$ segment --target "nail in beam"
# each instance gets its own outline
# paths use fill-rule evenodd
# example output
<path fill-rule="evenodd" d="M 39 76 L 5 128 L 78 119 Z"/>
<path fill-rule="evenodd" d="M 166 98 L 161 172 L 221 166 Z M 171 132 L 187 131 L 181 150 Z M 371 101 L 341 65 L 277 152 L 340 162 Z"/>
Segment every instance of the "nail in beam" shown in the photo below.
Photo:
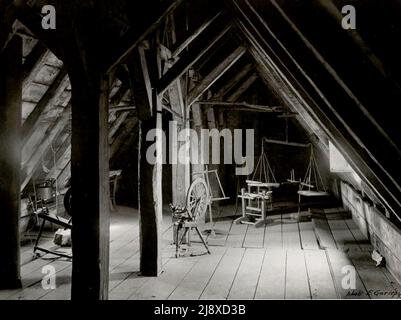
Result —
<path fill-rule="evenodd" d="M 21 287 L 20 270 L 20 254 L 19 221 L 20 197 L 20 174 L 21 152 L 20 132 L 21 118 L 21 104 L 22 86 L 21 75 L 22 53 L 22 41 L 20 37 L 14 36 L 0 55 L 0 244 L 1 248 L 0 253 L 0 289 L 11 289 Z"/>

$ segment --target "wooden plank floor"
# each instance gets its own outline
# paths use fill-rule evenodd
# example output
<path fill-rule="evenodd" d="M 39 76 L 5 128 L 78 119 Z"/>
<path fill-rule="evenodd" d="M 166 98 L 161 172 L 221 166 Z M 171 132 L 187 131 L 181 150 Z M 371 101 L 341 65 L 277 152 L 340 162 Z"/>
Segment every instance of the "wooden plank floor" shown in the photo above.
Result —
<path fill-rule="evenodd" d="M 190 256 L 190 252 L 200 253 L 203 249 L 201 243 L 193 236 L 194 242 L 183 257 L 175 259 L 175 248 L 172 242 L 172 230 L 169 216 L 165 216 L 163 223 L 163 271 L 159 277 L 142 277 L 139 273 L 139 235 L 137 213 L 135 209 L 121 208 L 113 216 L 111 226 L 109 299 L 131 299 L 267 299 L 387 299 L 400 297 L 401 287 L 386 269 L 376 266 L 370 257 L 372 247 L 357 228 L 353 220 L 326 220 L 320 217 L 318 221 L 310 222 L 298 222 L 279 215 L 269 218 L 269 222 L 265 227 L 255 228 L 251 225 L 233 224 L 233 220 L 228 218 L 205 225 L 203 229 L 213 228 L 217 233 L 207 233 L 206 237 L 212 254 Z M 61 300 L 70 298 L 71 280 L 71 262 L 66 259 L 57 259 L 49 255 L 34 260 L 30 260 L 31 248 L 28 244 L 23 248 L 22 253 L 24 263 L 21 269 L 23 289 L 0 291 L 0 299 L 26 299 Z M 42 286 L 42 267 L 52 265 L 56 271 L 56 290 L 45 290 Z M 347 281 L 348 270 L 354 270 L 354 283 Z M 43 242 L 44 246 L 51 245 L 51 238 L 46 238 Z M 225 206 L 224 211 L 235 210 Z"/>

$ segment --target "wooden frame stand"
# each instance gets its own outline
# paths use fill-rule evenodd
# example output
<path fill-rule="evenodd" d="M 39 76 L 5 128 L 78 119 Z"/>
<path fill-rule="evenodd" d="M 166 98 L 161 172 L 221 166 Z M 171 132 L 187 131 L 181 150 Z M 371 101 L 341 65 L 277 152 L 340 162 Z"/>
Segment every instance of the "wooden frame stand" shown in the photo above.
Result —
<path fill-rule="evenodd" d="M 272 191 L 264 191 L 256 193 L 250 193 L 251 186 L 248 184 L 248 191 L 250 192 L 245 192 L 245 188 L 241 188 L 241 193 L 237 198 L 241 198 L 242 206 L 242 216 L 233 221 L 237 224 L 239 223 L 246 224 L 250 224 L 256 227 L 263 226 L 266 222 L 266 213 L 269 202 L 271 205 L 271 199 Z"/>

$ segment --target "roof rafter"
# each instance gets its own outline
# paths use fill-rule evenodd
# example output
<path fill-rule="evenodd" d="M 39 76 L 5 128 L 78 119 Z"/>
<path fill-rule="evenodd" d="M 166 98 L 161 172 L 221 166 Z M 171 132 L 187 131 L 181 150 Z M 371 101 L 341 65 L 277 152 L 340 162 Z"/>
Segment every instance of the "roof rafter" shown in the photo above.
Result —
<path fill-rule="evenodd" d="M 8 42 L 10 39 L 10 33 L 12 30 L 12 26 L 16 18 L 16 10 L 14 6 L 13 5 L 12 1 L 8 0 L 3 0 L 5 1 L 0 2 L 0 17 L 2 17 L 0 21 L 0 53 L 2 52 L 5 47 L 6 47 Z"/>
<path fill-rule="evenodd" d="M 233 102 L 238 100 L 251 86 L 255 83 L 258 78 L 258 74 L 256 73 L 257 72 L 253 73 L 242 82 L 239 86 L 232 94 L 228 96 L 227 101 L 229 102 Z"/>
<path fill-rule="evenodd" d="M 69 106 L 63 112 L 60 118 L 54 125 L 49 132 L 45 135 L 43 140 L 30 158 L 25 164 L 22 169 L 23 175 L 21 185 L 21 191 L 25 188 L 39 166 L 41 162 L 43 156 L 48 149 L 51 148 L 53 142 L 57 137 L 64 129 L 67 124 L 70 120 Z"/>
<path fill-rule="evenodd" d="M 271 79 L 272 75 L 277 79 L 269 80 L 270 84 L 281 80 L 281 85 L 276 88 L 287 101 L 288 105 L 296 106 L 310 114 L 349 162 L 353 168 L 370 187 L 378 194 L 385 205 L 396 214 L 401 213 L 401 189 L 394 177 L 390 176 L 385 168 L 381 166 L 379 162 L 375 161 L 362 143 L 361 138 L 368 138 L 356 135 L 349 125 L 349 108 L 347 114 L 339 113 L 347 106 L 355 102 L 351 102 L 348 92 L 328 73 L 327 67 L 311 50 L 310 46 L 287 18 L 283 18 L 280 13 L 273 18 L 286 21 L 287 25 L 281 23 L 280 33 L 295 33 L 301 40 L 290 42 L 292 55 L 280 41 L 278 35 L 274 33 L 251 5 L 247 2 L 242 2 L 235 0 L 226 0 L 227 5 L 236 17 L 236 25 L 253 47 L 253 51 L 257 53 L 260 63 Z M 298 62 L 306 56 L 317 61 L 313 64 L 306 63 L 307 68 L 301 68 Z M 319 85 L 313 82 L 305 70 L 311 71 L 312 67 L 315 76 L 319 75 Z M 331 98 L 335 97 L 335 101 L 329 101 L 325 95 L 330 91 Z M 372 127 L 361 117 L 364 122 L 364 129 Z M 323 93 L 319 87 L 331 90 Z M 288 96 L 282 91 L 283 87 L 287 89 Z M 398 166 L 394 166 L 394 170 L 398 170 Z M 395 161 L 395 159 L 388 159 L 388 161 Z M 268 23 L 273 23 L 270 18 Z M 358 131 L 362 128 L 354 128 Z M 269 1 L 276 4 L 274 0 Z M 336 105 L 334 109 L 332 103 Z M 330 83 L 329 87 L 325 86 Z"/>
<path fill-rule="evenodd" d="M 214 98 L 221 97 L 223 96 L 232 89 L 241 81 L 244 79 L 244 78 L 254 67 L 253 63 L 249 63 L 243 67 L 235 76 L 231 78 L 215 93 Z"/>
<path fill-rule="evenodd" d="M 208 28 L 210 24 L 222 15 L 221 11 L 211 17 L 207 18 L 205 22 L 194 31 L 190 36 L 186 38 L 183 42 L 171 49 L 172 54 L 171 55 L 172 58 L 177 58 L 181 53 L 183 51 L 200 35 Z"/>
<path fill-rule="evenodd" d="M 25 121 L 22 127 L 23 144 L 27 143 L 26 142 L 36 129 L 39 122 L 42 116 L 46 109 L 52 107 L 51 103 L 54 97 L 62 93 L 69 84 L 66 67 L 64 65 L 57 75 L 55 79 L 36 106 Z"/>
<path fill-rule="evenodd" d="M 145 54 L 145 50 L 143 46 L 139 46 L 132 54 L 127 64 L 129 70 L 131 86 L 132 93 L 134 97 L 136 103 L 138 116 L 141 119 L 147 119 L 152 116 L 154 110 L 153 109 L 152 84 Z"/>
<path fill-rule="evenodd" d="M 111 72 L 119 65 L 125 62 L 133 52 L 138 45 L 160 26 L 161 23 L 184 1 L 182 0 L 171 0 L 162 3 L 166 6 L 160 10 L 161 14 L 158 16 L 157 20 L 152 23 L 138 38 L 137 34 L 137 30 L 130 30 L 120 39 L 119 44 L 115 47 L 119 50 L 115 53 L 115 57 L 111 59 L 110 65 L 107 69 L 107 73 Z M 136 39 L 133 43 L 132 39 Z"/>
<path fill-rule="evenodd" d="M 200 42 L 196 42 L 188 51 L 184 52 L 180 58 L 159 81 L 156 86 L 158 95 L 162 96 L 169 86 L 176 80 L 180 77 L 195 63 L 211 49 L 226 33 L 230 30 L 231 26 L 225 19 L 219 19 L 213 22 L 205 31 L 206 35 L 204 40 Z"/>
<path fill-rule="evenodd" d="M 226 72 L 244 55 L 247 49 L 243 46 L 239 46 L 231 53 L 200 82 L 194 89 L 189 92 L 187 99 L 187 107 L 191 106 L 203 93 L 207 90 Z"/>
<path fill-rule="evenodd" d="M 19 3 L 16 12 L 16 18 L 38 38 L 49 50 L 61 60 L 63 56 L 60 46 L 60 42 L 57 36 L 54 32 L 49 32 L 41 27 L 41 16 L 35 13 L 33 8 L 28 5 L 28 1 L 19 1 Z"/>

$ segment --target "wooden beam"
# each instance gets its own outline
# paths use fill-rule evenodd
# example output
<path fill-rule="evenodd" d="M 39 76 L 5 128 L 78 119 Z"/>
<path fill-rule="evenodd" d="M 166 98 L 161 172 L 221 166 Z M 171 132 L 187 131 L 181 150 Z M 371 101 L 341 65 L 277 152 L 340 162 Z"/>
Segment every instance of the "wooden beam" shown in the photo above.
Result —
<path fill-rule="evenodd" d="M 58 163 L 60 163 L 63 156 L 66 151 L 70 146 L 71 132 L 71 128 L 67 125 L 62 131 L 56 139 L 54 139 L 52 144 L 48 150 L 44 153 L 41 162 L 43 170 L 36 170 L 35 177 L 35 179 L 42 180 L 46 179 L 50 172 L 54 172 L 57 168 Z M 50 176 L 50 178 L 56 178 L 56 176 Z"/>
<path fill-rule="evenodd" d="M 107 299 L 108 295 L 109 233 L 109 185 L 108 166 L 109 162 L 108 143 L 108 98 L 109 82 L 108 78 L 100 80 L 101 86 L 93 92 L 93 87 L 80 80 L 75 79 L 71 75 L 73 92 L 72 103 L 72 154 L 71 161 L 72 189 L 74 221 L 72 230 L 73 244 L 73 254 L 72 299 Z"/>
<path fill-rule="evenodd" d="M 189 170 L 190 164 L 183 164 L 175 160 L 176 157 L 178 161 L 178 151 L 185 142 L 178 141 L 178 133 L 185 128 L 186 122 L 186 110 L 184 98 L 184 91 L 182 87 L 181 79 L 177 79 L 167 90 L 170 102 L 171 110 L 176 126 L 170 129 L 175 131 L 171 133 L 171 138 L 170 142 L 172 146 L 171 150 L 177 150 L 176 154 L 170 156 L 172 164 L 172 200 L 173 204 L 180 204 L 185 203 L 186 197 L 186 193 L 189 187 L 190 179 L 189 174 Z M 161 57 L 165 62 L 163 74 L 167 73 L 172 66 L 171 61 L 171 53 L 168 49 L 161 46 Z M 172 31 L 174 34 L 174 27 Z"/>
<path fill-rule="evenodd" d="M 99 295 L 99 299 L 107 300 L 109 292 L 109 266 L 110 260 L 109 256 L 110 236 L 110 195 L 109 172 L 109 147 L 108 132 L 109 126 L 108 122 L 109 114 L 109 96 L 111 84 L 110 75 L 105 75 L 100 81 L 100 90 L 98 120 L 100 130 L 99 135 L 98 155 L 99 161 L 98 167 L 99 187 L 98 191 L 99 203 L 99 233 L 98 237 L 99 247 L 99 255 L 98 264 L 100 264 Z"/>
<path fill-rule="evenodd" d="M 101 72 L 100 63 L 95 54 L 98 42 L 96 36 L 91 37 L 87 35 L 93 26 L 84 20 L 74 22 L 79 25 L 88 27 L 77 34 L 70 34 L 65 40 L 66 44 L 63 48 L 65 57 L 64 61 L 67 67 L 72 89 L 71 105 L 72 109 L 71 166 L 72 210 L 74 217 L 74 222 L 72 228 L 72 251 L 73 255 L 71 296 L 72 300 L 104 300 L 108 299 L 109 267 L 109 221 L 110 217 L 109 196 L 109 145 L 108 141 L 109 95 L 111 84 L 110 76 L 104 76 Z M 64 172 L 68 174 L 68 164 Z"/>
<path fill-rule="evenodd" d="M 246 48 L 242 46 L 239 46 L 202 80 L 189 94 L 187 98 L 187 107 L 191 105 L 208 89 L 226 72 L 245 54 Z"/>
<path fill-rule="evenodd" d="M 110 152 L 110 166 L 114 169 L 122 169 L 121 165 L 125 169 L 124 165 L 125 163 L 123 159 L 128 159 L 126 158 L 121 158 L 128 155 L 132 155 L 133 153 L 138 152 L 138 144 L 139 126 L 139 122 L 136 118 L 135 124 L 130 131 L 125 132 L 125 133 L 118 136 L 119 141 L 118 143 L 118 147 L 114 147 L 115 144 L 111 145 Z M 128 121 L 126 125 L 129 125 Z M 118 164 L 118 167 L 115 165 Z M 117 143 L 117 138 L 116 141 Z"/>
<path fill-rule="evenodd" d="M 123 64 L 132 54 L 138 45 L 144 40 L 153 32 L 155 31 L 166 18 L 169 15 L 184 1 L 182 0 L 168 0 L 166 5 L 164 2 L 161 8 L 155 8 L 156 10 L 160 10 L 160 14 L 155 14 L 157 17 L 154 23 L 151 24 L 143 33 L 138 36 L 138 30 L 134 28 L 130 30 L 124 35 L 120 41 L 119 45 L 116 45 L 117 51 L 114 55 L 108 68 L 106 73 L 110 73 L 119 65 Z"/>
<path fill-rule="evenodd" d="M 21 192 L 25 188 L 40 165 L 44 154 L 49 151 L 53 143 L 58 137 L 62 132 L 66 126 L 70 121 L 70 108 L 66 107 L 61 116 L 59 120 L 55 122 L 55 123 L 51 129 L 46 131 L 46 133 L 32 155 L 28 160 L 24 162 L 22 167 Z"/>
<path fill-rule="evenodd" d="M 44 46 L 42 42 L 38 41 L 36 45 L 35 45 L 30 53 L 25 59 L 23 65 L 23 72 L 22 77 L 23 79 L 28 78 L 36 64 L 39 62 L 46 53 L 48 51 L 46 47 Z"/>
<path fill-rule="evenodd" d="M 110 108 L 109 111 L 110 112 L 127 111 L 131 111 L 136 110 L 138 109 L 134 106 L 117 106 L 112 108 Z"/>
<path fill-rule="evenodd" d="M 255 83 L 258 78 L 258 74 L 254 73 L 242 83 L 235 92 L 232 93 L 227 99 L 227 101 L 231 102 L 235 102 Z"/>
<path fill-rule="evenodd" d="M 318 85 L 319 96 L 324 96 L 328 110 L 322 112 L 334 130 L 330 130 L 332 135 L 335 130 L 341 131 L 332 141 L 344 148 L 349 148 L 348 152 L 341 151 L 357 173 L 377 194 L 389 210 L 401 217 L 401 204 L 400 197 L 401 187 L 400 172 L 398 164 L 401 160 L 401 154 L 400 149 L 395 142 L 400 139 L 398 133 L 391 136 L 391 130 L 397 128 L 397 120 L 391 117 L 381 118 L 383 111 L 377 111 L 377 105 L 389 106 L 400 100 L 399 90 L 390 90 L 394 83 L 388 81 L 387 77 L 378 77 L 377 69 L 372 73 L 372 68 L 375 64 L 358 63 L 354 65 L 351 61 L 356 61 L 354 57 L 360 58 L 358 49 L 357 57 L 352 45 L 349 46 L 352 59 L 347 61 L 335 61 L 336 54 L 326 52 L 324 58 L 319 51 L 324 48 L 324 39 L 313 44 L 284 11 L 275 1 L 271 1 L 282 17 L 308 50 L 307 54 L 320 62 L 309 65 L 304 62 L 303 74 L 313 75 L 310 80 L 315 87 L 312 78 Z M 355 73 L 346 71 L 354 68 L 360 71 L 359 77 L 355 79 Z M 335 34 L 341 38 L 346 34 L 337 29 Z M 297 52 L 302 46 L 291 47 L 291 52 Z M 346 142 L 339 142 L 337 137 L 344 137 Z M 331 22 L 323 17 L 322 23 Z M 366 88 L 377 88 L 377 90 L 366 90 Z M 357 119 L 359 126 L 353 125 Z M 343 39 L 344 43 L 349 43 L 347 39 Z M 378 123 L 378 119 L 385 122 Z M 296 54 L 296 57 L 305 55 Z M 387 122 L 386 128 L 382 125 Z M 333 64 L 337 66 L 334 71 Z M 355 119 L 355 114 L 360 114 Z M 383 104 L 383 100 L 389 102 Z M 329 74 L 330 80 L 326 79 Z"/>
<path fill-rule="evenodd" d="M 159 112 L 150 118 L 142 121 L 140 126 L 138 158 L 139 196 L 140 230 L 140 271 L 143 276 L 158 276 L 161 271 L 161 242 L 160 227 L 162 220 L 162 204 L 161 161 L 160 157 L 163 148 L 161 139 L 156 138 L 156 159 L 157 163 L 150 163 L 146 157 L 147 152 L 154 142 L 146 140 L 146 136 L 149 130 L 155 129 L 162 130 L 161 113 Z M 157 103 L 158 112 L 161 110 L 161 104 Z"/>
<path fill-rule="evenodd" d="M 131 83 L 131 89 L 135 98 L 135 102 L 137 107 L 138 107 L 137 112 L 139 119 L 146 119 L 152 117 L 153 113 L 152 92 L 152 86 L 144 50 L 142 46 L 133 51 L 131 56 L 127 62 L 127 64 L 129 71 Z"/>
<path fill-rule="evenodd" d="M 27 76 L 23 78 L 23 96 L 24 96 L 29 88 L 30 85 L 34 80 L 37 75 L 42 69 L 46 64 L 51 57 L 53 55 L 51 51 L 47 50 L 45 50 L 45 52 L 41 55 L 40 55 L 38 59 L 31 69 L 27 74 Z"/>
<path fill-rule="evenodd" d="M 203 23 L 188 37 L 182 42 L 178 45 L 177 45 L 172 49 L 172 53 L 171 57 L 173 58 L 177 58 L 195 39 L 205 31 L 213 21 L 221 17 L 222 16 L 222 12 L 221 11 L 214 15 L 214 16 L 210 17 Z"/>
<path fill-rule="evenodd" d="M 46 176 L 46 179 L 57 179 L 58 181 L 59 188 L 63 188 L 65 186 L 63 182 L 59 178 L 63 171 L 70 162 L 71 158 L 71 145 L 70 141 L 71 137 L 70 135 L 65 142 L 66 146 L 63 146 L 64 151 L 58 158 L 56 164 L 50 171 Z"/>
<path fill-rule="evenodd" d="M 174 120 L 178 121 L 182 121 L 185 117 L 185 105 L 184 100 L 183 91 L 180 80 L 177 80 L 174 85 L 170 87 L 168 91 L 169 95 L 171 108 L 175 113 L 174 118 L 173 116 Z"/>
<path fill-rule="evenodd" d="M 301 106 L 299 102 L 297 103 L 294 96 L 286 88 L 284 84 L 275 78 L 272 72 L 268 69 L 259 72 L 262 81 L 268 90 L 271 90 L 276 93 L 277 97 L 282 101 L 283 105 L 286 105 L 292 112 L 297 113 L 295 123 L 300 130 L 302 129 L 306 131 L 309 139 L 313 144 L 316 147 L 324 154 L 328 154 L 329 150 L 327 134 L 323 131 L 316 118 Z M 260 64 L 259 68 L 263 68 L 263 63 L 254 51 L 251 48 L 252 55 L 255 55 L 255 59 Z"/>
<path fill-rule="evenodd" d="M 199 104 L 204 105 L 210 105 L 218 107 L 220 106 L 223 107 L 227 107 L 231 108 L 236 107 L 240 107 L 257 110 L 257 111 L 281 113 L 285 110 L 281 107 L 272 107 L 268 106 L 251 104 L 244 102 L 233 102 L 227 101 L 229 102 L 217 101 L 213 101 L 207 100 L 209 101 L 198 101 Z"/>
<path fill-rule="evenodd" d="M 64 188 L 68 186 L 66 185 L 70 186 L 71 178 L 71 161 L 68 161 L 65 165 L 65 167 L 62 167 L 57 177 L 58 181 L 60 187 Z M 71 153 L 70 156 L 71 158 Z"/>
<path fill-rule="evenodd" d="M 252 70 L 253 64 L 247 64 L 244 68 L 239 71 L 236 76 L 231 79 L 221 88 L 215 93 L 211 99 L 207 101 L 207 104 L 211 104 L 213 105 L 212 101 L 222 102 L 219 100 L 227 95 L 230 90 L 231 90 L 242 81 L 247 74 Z M 228 97 L 227 102 L 233 102 L 237 101 L 240 97 L 253 83 L 256 79 L 253 74 L 245 80 L 242 85 L 240 85 L 238 89 Z M 205 104 L 201 100 L 197 105 Z M 215 105 L 218 106 L 220 105 Z"/>
<path fill-rule="evenodd" d="M 62 61 L 63 57 L 61 46 L 62 41 L 57 37 L 57 33 L 43 29 L 41 25 L 41 21 L 42 19 L 41 15 L 34 11 L 27 3 L 29 1 L 18 1 L 17 7 L 16 14 L 16 18 L 26 27 L 55 55 Z M 15 0 L 14 3 L 17 3 Z"/>
<path fill-rule="evenodd" d="M 154 111 L 149 119 L 141 119 L 140 126 L 138 156 L 138 181 L 139 193 L 138 205 L 140 217 L 140 271 L 143 276 L 157 276 L 161 273 L 162 262 L 161 237 L 162 209 L 163 204 L 162 197 L 163 193 L 162 186 L 163 139 L 162 116 L 162 107 L 161 98 L 156 90 L 152 90 L 152 103 L 154 107 Z M 161 56 L 158 46 L 152 45 L 150 48 L 149 57 L 153 67 L 151 70 L 151 79 L 155 80 L 160 78 L 162 72 L 161 67 Z M 155 137 L 154 141 L 149 141 L 146 138 L 150 130 L 155 130 Z M 155 159 L 149 159 L 148 154 L 149 148 L 154 148 L 155 152 Z M 135 100 L 144 101 L 144 98 L 138 97 L 138 93 L 134 91 L 136 95 L 134 96 Z M 140 109 L 140 105 L 136 105 Z"/>
<path fill-rule="evenodd" d="M 113 159 L 115 155 L 129 135 L 134 131 L 138 123 L 138 118 L 134 117 L 130 117 L 127 121 L 126 119 L 124 126 L 119 130 L 118 134 L 113 140 L 110 146 L 110 159 Z"/>
<path fill-rule="evenodd" d="M 110 102 L 110 109 L 111 109 L 116 106 L 118 106 L 121 101 L 123 100 L 127 93 L 127 92 L 130 88 L 130 79 L 127 79 L 127 82 L 122 82 L 121 86 L 120 87 L 115 94 L 111 97 Z"/>
<path fill-rule="evenodd" d="M 41 148 L 41 143 L 47 139 L 47 135 L 51 132 L 57 119 L 53 118 L 55 117 L 48 118 L 48 112 L 41 114 L 40 119 L 35 126 L 36 129 L 33 132 L 31 136 L 27 137 L 27 139 L 23 145 L 22 150 L 22 168 L 27 168 L 29 165 L 29 160 L 33 158 L 35 154 L 37 154 L 38 149 L 45 150 Z M 67 105 L 66 107 L 53 107 L 54 109 L 48 111 L 56 113 L 61 116 L 66 126 L 68 118 L 70 117 L 70 110 Z M 61 131 L 64 128 L 60 127 Z"/>
<path fill-rule="evenodd" d="M 15 13 L 15 8 L 10 0 L 4 0 L 0 2 L 0 17 L 2 17 L 0 21 L 0 53 L 4 50 L 10 40 L 11 39 L 10 34 L 12 30 L 12 26 L 16 18 Z"/>
<path fill-rule="evenodd" d="M 184 142 L 178 141 L 178 135 L 181 130 L 185 128 L 185 108 L 183 93 L 180 80 L 177 80 L 173 85 L 169 87 L 168 91 L 170 100 L 170 104 L 173 111 L 179 115 L 173 115 L 173 120 L 176 124 L 176 130 L 172 139 L 171 143 L 173 146 L 170 150 L 177 150 L 176 156 L 178 161 L 178 154 L 180 149 Z M 186 165 L 176 161 L 177 162 L 172 164 L 172 198 L 174 204 L 178 204 L 185 203 L 186 193 L 189 187 L 189 182 L 185 177 Z"/>
<path fill-rule="evenodd" d="M 219 20 L 213 22 L 205 32 L 205 39 L 198 43 L 195 42 L 191 48 L 187 51 L 181 57 L 159 81 L 156 86 L 159 96 L 162 96 L 169 86 L 180 77 L 195 63 L 209 51 L 225 34 L 230 30 L 231 26 L 227 21 L 222 19 L 217 19 Z"/>
<path fill-rule="evenodd" d="M 297 147 L 308 148 L 312 145 L 309 143 L 308 144 L 302 143 L 292 142 L 279 140 L 263 138 L 263 141 L 268 143 L 275 144 L 290 146 Z"/>
<path fill-rule="evenodd" d="M 355 28 L 355 30 L 351 29 L 346 34 L 350 36 L 354 42 L 361 50 L 364 54 L 381 74 L 383 76 L 388 79 L 392 78 L 390 74 L 387 72 L 385 67 L 379 58 L 363 39 L 359 33 Z M 340 10 L 336 6 L 332 0 L 318 0 L 319 5 L 327 11 L 333 18 L 337 20 L 337 22 L 341 24 L 341 22 L 344 17 Z M 396 83 L 397 87 L 400 87 L 399 83 Z"/>
<path fill-rule="evenodd" d="M 132 106 L 120 106 L 121 101 L 125 98 L 128 93 L 129 95 L 130 88 L 131 86 L 129 73 L 127 68 L 124 69 L 121 65 L 116 71 L 116 77 L 121 81 L 121 85 L 117 92 L 110 98 L 110 105 L 109 110 L 111 113 L 119 111 L 122 111 L 116 118 L 110 126 L 109 131 L 109 143 L 111 146 L 115 138 L 114 136 L 126 119 L 131 111 L 135 109 L 136 111 L 136 107 Z"/>
<path fill-rule="evenodd" d="M 22 92 L 21 66 L 22 60 L 22 41 L 20 37 L 14 36 L 0 55 L 0 144 L 1 148 L 0 157 L 0 242 L 1 249 L 0 254 L 0 289 L 8 289 L 21 287 L 20 266 L 20 248 L 19 225 L 20 197 L 20 171 L 21 153 L 20 132 Z"/>
<path fill-rule="evenodd" d="M 59 180 L 59 186 L 63 187 L 66 181 L 70 180 L 70 170 L 71 150 L 71 146 L 70 137 L 68 137 L 61 148 L 63 149 L 63 153 L 57 156 L 56 167 L 52 166 L 51 171 L 46 175 L 46 179 L 54 178 Z M 110 148 L 110 159 L 112 158 L 113 150 L 113 141 L 119 137 L 114 136 L 126 119 L 130 112 L 128 111 L 124 111 L 117 116 L 116 120 L 111 123 L 109 127 L 109 135 L 108 133 Z M 125 95 L 125 94 L 129 89 L 129 85 L 126 85 L 127 80 L 129 82 L 128 76 L 126 77 L 118 68 L 118 72 L 117 76 L 122 82 L 121 86 L 117 91 L 110 99 L 110 105 L 118 105 Z M 131 110 L 133 107 L 124 107 L 115 109 L 110 107 L 109 110 L 110 113 L 114 111 L 122 111 L 127 109 Z"/>
<path fill-rule="evenodd" d="M 114 139 L 114 136 L 122 124 L 124 123 L 128 116 L 130 112 L 129 111 L 125 111 L 118 115 L 118 116 L 114 122 L 112 124 L 109 130 L 109 142 L 111 145 Z"/>
<path fill-rule="evenodd" d="M 224 97 L 229 91 L 233 89 L 236 85 L 242 81 L 247 74 L 251 71 L 254 66 L 254 64 L 250 63 L 246 65 L 235 75 L 235 76 L 227 81 L 223 87 L 219 89 L 217 93 L 212 97 L 216 99 Z"/>
<path fill-rule="evenodd" d="M 183 177 L 187 187 L 186 191 L 187 193 L 191 182 L 191 172 L 202 172 L 205 170 L 205 166 L 202 161 L 201 156 L 203 156 L 203 153 L 201 141 L 197 141 L 197 139 L 191 139 L 191 137 L 188 137 L 189 142 L 187 141 L 181 142 L 181 144 L 189 143 L 190 147 L 189 151 L 187 155 L 188 159 L 190 159 L 191 155 L 195 155 L 201 160 L 200 163 L 188 163 L 181 174 L 181 177 Z M 186 109 L 191 111 L 192 119 L 188 117 L 186 125 L 186 128 L 190 128 L 196 131 L 198 137 L 202 136 L 201 135 L 201 131 L 205 125 L 203 119 L 204 112 L 196 101 L 191 107 Z M 194 84 L 191 78 L 190 81 L 190 86 L 193 88 Z M 213 188 L 217 186 L 213 184 L 215 180 L 212 180 L 211 187 Z M 205 221 L 205 217 L 198 217 L 202 220 L 199 221 Z M 184 199 L 185 204 L 185 198 L 186 194 L 185 192 Z M 178 185 L 180 182 L 178 180 Z"/>
<path fill-rule="evenodd" d="M 53 107 L 53 104 L 56 100 L 60 94 L 62 94 L 69 84 L 69 82 L 67 74 L 67 70 L 64 65 L 57 75 L 55 79 L 41 99 L 25 121 L 22 127 L 23 144 L 25 144 L 31 136 L 37 127 L 43 117 L 43 113 L 48 109 Z M 25 85 L 28 86 L 28 84 Z"/>
<path fill-rule="evenodd" d="M 218 128 L 215 114 L 214 109 L 210 108 L 210 109 L 206 111 L 207 124 L 207 128 L 210 129 L 216 129 Z M 209 162 L 208 168 L 207 166 L 208 170 L 218 170 L 218 171 L 225 166 L 219 165 L 223 162 L 217 163 L 217 164 L 213 162 L 212 151 L 213 146 L 209 144 L 209 159 L 205 159 L 208 164 Z M 218 197 L 222 196 L 221 193 L 221 189 L 219 183 L 216 179 L 212 179 L 209 181 L 211 190 L 215 190 L 215 194 L 214 192 L 213 195 L 214 197 Z M 210 202 L 209 207 L 209 215 L 207 214 L 206 213 L 204 222 L 209 222 L 210 220 L 210 216 L 213 220 L 211 204 Z M 215 205 L 219 206 L 219 202 L 215 202 Z M 223 152 L 220 152 L 221 156 Z"/>
<path fill-rule="evenodd" d="M 185 203 L 186 196 L 190 182 L 190 178 L 186 173 L 189 169 L 190 164 L 183 164 L 178 161 L 179 151 L 185 142 L 178 141 L 178 133 L 185 128 L 185 122 L 186 116 L 185 107 L 184 94 L 180 79 L 178 79 L 169 87 L 168 92 L 170 99 L 171 108 L 179 115 L 173 115 L 173 120 L 177 125 L 175 133 L 170 133 L 172 148 L 171 150 L 177 150 L 176 154 L 173 156 L 178 158 L 172 165 L 172 190 L 173 194 L 172 196 L 174 204 L 178 204 Z"/>
<path fill-rule="evenodd" d="M 399 166 L 395 164 L 399 156 L 399 150 L 395 149 L 390 140 L 383 139 L 383 134 L 363 112 L 363 108 L 354 94 L 344 83 L 337 73 L 283 10 L 282 5 L 278 5 L 276 1 L 270 0 L 272 6 L 268 22 L 259 16 L 257 10 L 246 3 L 235 0 L 229 0 L 227 8 L 231 8 L 234 15 L 238 17 L 236 24 L 248 41 L 253 46 L 252 55 L 257 59 L 264 70 L 265 76 L 279 94 L 293 110 L 300 113 L 306 112 L 326 135 L 338 148 L 356 172 L 371 189 L 375 191 L 380 199 L 386 207 L 397 215 L 401 216 L 400 185 L 398 177 Z M 380 81 L 369 72 L 369 68 L 364 68 L 359 64 L 360 70 L 366 71 L 369 78 L 366 82 L 373 81 L 381 87 Z M 360 81 L 349 81 L 349 85 L 356 86 L 358 90 L 362 89 Z M 354 114 L 360 114 L 359 120 L 360 126 L 351 126 L 356 119 Z M 332 29 L 340 38 L 341 31 Z M 277 28 L 275 20 L 279 20 L 281 27 Z M 345 77 L 353 77 L 352 73 L 345 73 Z M 309 30 L 309 34 L 318 35 L 315 31 Z M 374 102 L 371 111 L 376 111 Z M 335 54 L 331 53 L 331 59 L 335 59 Z M 257 27 L 253 21 L 260 21 Z M 343 63 L 341 67 L 350 63 L 348 61 Z M 364 100 L 367 105 L 372 102 Z M 306 120 L 306 127 L 310 126 Z M 381 143 L 371 143 L 376 141 Z"/>

